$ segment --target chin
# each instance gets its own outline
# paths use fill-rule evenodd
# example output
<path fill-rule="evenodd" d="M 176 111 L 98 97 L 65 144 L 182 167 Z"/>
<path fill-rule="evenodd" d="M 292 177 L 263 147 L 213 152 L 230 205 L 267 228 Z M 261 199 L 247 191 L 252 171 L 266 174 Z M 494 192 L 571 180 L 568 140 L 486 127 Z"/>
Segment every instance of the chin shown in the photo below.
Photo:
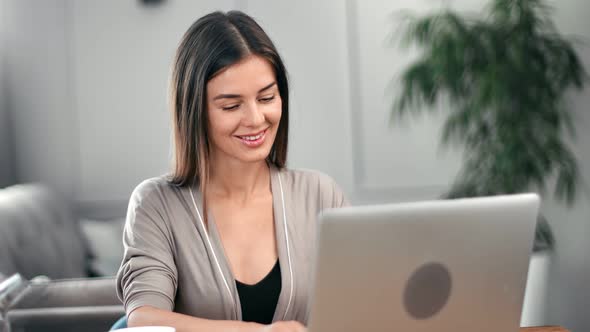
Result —
<path fill-rule="evenodd" d="M 256 163 L 266 161 L 270 153 L 270 151 L 263 151 L 265 152 L 244 154 L 240 156 L 236 156 L 237 158 L 243 162 L 248 163 Z"/>

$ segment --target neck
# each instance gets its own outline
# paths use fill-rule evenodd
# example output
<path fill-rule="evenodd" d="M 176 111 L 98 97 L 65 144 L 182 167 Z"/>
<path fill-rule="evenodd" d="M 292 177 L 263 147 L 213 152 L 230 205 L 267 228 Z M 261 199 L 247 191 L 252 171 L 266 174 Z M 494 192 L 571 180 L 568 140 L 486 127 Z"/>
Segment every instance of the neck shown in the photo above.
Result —
<path fill-rule="evenodd" d="M 212 160 L 210 167 L 210 175 L 208 190 L 208 194 L 219 197 L 234 199 L 242 201 L 246 201 L 253 197 L 270 193 L 270 171 L 269 167 L 265 161 L 250 163 L 245 163 L 234 160 L 226 160 L 219 162 Z"/>

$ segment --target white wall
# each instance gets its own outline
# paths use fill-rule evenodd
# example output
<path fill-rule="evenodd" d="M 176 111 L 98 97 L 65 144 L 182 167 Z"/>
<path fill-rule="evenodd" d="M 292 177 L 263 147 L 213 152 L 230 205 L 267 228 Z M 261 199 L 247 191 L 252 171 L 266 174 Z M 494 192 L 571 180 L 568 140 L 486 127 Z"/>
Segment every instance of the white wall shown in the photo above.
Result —
<path fill-rule="evenodd" d="M 71 108 L 71 89 L 69 77 L 70 72 L 66 23 L 68 18 L 65 11 L 66 1 L 62 0 L 43 1 L 27 0 L 5 0 L 6 34 L 6 59 L 7 91 L 14 136 L 18 180 L 25 182 L 34 181 L 42 181 L 58 189 L 65 194 L 74 195 L 78 155 L 76 148 L 77 139 L 73 132 L 75 115 Z"/>
<path fill-rule="evenodd" d="M 170 157 L 169 117 L 166 108 L 166 84 L 170 61 L 181 35 L 196 18 L 214 9 L 240 8 L 257 18 L 273 39 L 285 59 L 292 83 L 290 166 L 319 169 L 333 176 L 357 203 L 412 200 L 436 197 L 446 188 L 459 167 L 460 153 L 456 151 L 442 152 L 438 149 L 440 118 L 429 116 L 388 127 L 388 109 L 395 83 L 388 83 L 411 57 L 388 45 L 387 38 L 392 28 L 390 13 L 407 7 L 420 13 L 435 8 L 432 1 L 339 0 L 284 2 L 256 0 L 242 1 L 164 1 L 160 7 L 142 8 L 138 1 L 48 0 L 5 0 L 10 34 L 6 69 L 17 150 L 18 173 L 22 181 L 34 180 L 47 182 L 77 199 L 91 201 L 127 198 L 134 186 L 143 179 L 163 173 L 168 169 Z M 557 247 L 553 262 L 546 322 L 564 325 L 575 331 L 590 330 L 590 318 L 584 313 L 590 302 L 584 281 L 590 279 L 590 264 L 583 253 L 590 252 L 590 212 L 588 196 L 581 196 L 577 205 L 570 209 L 551 203 L 544 203 L 544 210 L 556 233 Z M 590 11 L 587 0 L 563 0 L 556 3 L 558 25 L 563 31 L 589 36 L 590 27 L 586 18 Z M 590 105 L 590 88 L 572 98 L 574 107 L 580 115 L 578 143 L 574 146 L 585 180 L 590 179 L 590 152 L 586 147 L 590 142 L 590 120 L 586 105 Z M 454 8 L 478 11 L 486 1 L 459 0 L 451 2 Z M 587 47 L 581 51 L 589 69 L 590 55 Z"/>
<path fill-rule="evenodd" d="M 590 277 L 590 142 L 590 86 L 583 91 L 571 95 L 571 107 L 575 113 L 575 121 L 577 125 L 577 139 L 572 148 L 577 157 L 583 178 L 580 184 L 582 192 L 576 204 L 572 208 L 554 203 L 546 204 L 546 214 L 555 233 L 557 243 L 550 269 L 550 283 L 548 291 L 547 322 L 567 326 L 571 331 L 590 331 L 590 317 L 587 312 L 590 307 L 590 288 L 588 284 Z M 555 19 L 557 26 L 563 33 L 581 38 L 582 42 L 578 48 L 578 52 L 584 62 L 586 69 L 590 71 L 590 22 L 587 18 L 590 13 L 590 2 L 582 0 L 561 0 L 554 3 L 557 9 Z"/>
<path fill-rule="evenodd" d="M 5 74 L 5 44 L 4 40 L 5 36 L 5 17 L 4 3 L 0 0 L 0 189 L 16 182 L 14 171 L 12 147 L 13 145 L 12 138 L 12 127 L 9 121 L 8 104 L 6 99 L 7 95 L 5 92 L 6 85 Z"/>

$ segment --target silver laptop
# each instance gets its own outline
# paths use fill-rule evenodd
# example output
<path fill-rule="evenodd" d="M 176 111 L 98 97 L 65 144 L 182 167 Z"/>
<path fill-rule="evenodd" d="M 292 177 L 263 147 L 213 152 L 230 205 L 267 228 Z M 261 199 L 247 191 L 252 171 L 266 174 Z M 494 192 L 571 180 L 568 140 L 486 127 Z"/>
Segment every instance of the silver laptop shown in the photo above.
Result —
<path fill-rule="evenodd" d="M 528 268 L 540 199 L 534 194 L 480 198 L 343 208 L 325 212 L 320 217 L 318 251 L 315 272 L 314 299 L 312 304 L 309 328 L 310 332 L 365 332 L 374 331 L 427 332 L 518 332 Z"/>

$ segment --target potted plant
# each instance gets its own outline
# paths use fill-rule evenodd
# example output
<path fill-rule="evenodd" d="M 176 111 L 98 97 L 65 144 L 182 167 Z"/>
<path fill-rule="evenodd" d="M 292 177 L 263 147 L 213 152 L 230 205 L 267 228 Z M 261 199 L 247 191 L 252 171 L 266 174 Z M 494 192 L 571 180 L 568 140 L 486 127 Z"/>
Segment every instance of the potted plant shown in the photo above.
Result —
<path fill-rule="evenodd" d="M 462 168 L 444 197 L 453 198 L 519 193 L 533 190 L 543 193 L 549 184 L 553 184 L 556 199 L 571 205 L 577 194 L 578 168 L 576 160 L 564 141 L 567 136 L 573 137 L 575 133 L 571 115 L 564 100 L 565 93 L 572 88 L 582 89 L 587 81 L 587 74 L 570 40 L 559 34 L 551 19 L 551 10 L 543 0 L 492 0 L 484 17 L 467 17 L 450 10 L 419 17 L 404 14 L 402 41 L 403 47 L 417 46 L 420 53 L 417 59 L 404 70 L 401 76 L 401 89 L 392 106 L 392 117 L 397 119 L 426 110 L 434 110 L 436 105 L 442 102 L 448 103 L 448 114 L 442 128 L 442 143 L 463 145 L 464 153 Z M 547 221 L 540 214 L 535 236 L 534 252 L 551 249 L 553 245 L 553 237 Z"/>

